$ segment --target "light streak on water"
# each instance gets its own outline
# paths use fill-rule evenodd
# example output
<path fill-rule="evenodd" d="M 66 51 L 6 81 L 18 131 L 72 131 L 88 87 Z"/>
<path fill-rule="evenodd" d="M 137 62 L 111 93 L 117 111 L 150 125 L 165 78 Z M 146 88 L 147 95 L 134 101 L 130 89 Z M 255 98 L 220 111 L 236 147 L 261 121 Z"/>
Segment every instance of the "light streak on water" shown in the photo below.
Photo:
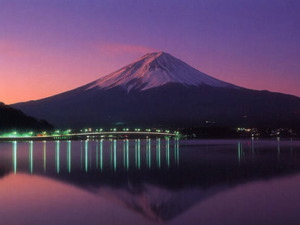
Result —
<path fill-rule="evenodd" d="M 113 168 L 113 140 L 109 140 L 110 142 L 110 167 Z"/>
<path fill-rule="evenodd" d="M 156 151 L 157 165 L 160 169 L 161 167 L 161 141 L 158 137 L 158 139 L 156 139 Z"/>
<path fill-rule="evenodd" d="M 242 151 L 242 146 L 240 142 L 238 142 L 238 161 L 240 165 L 241 161 L 241 157 Z"/>
<path fill-rule="evenodd" d="M 43 142 L 43 162 L 44 174 L 46 171 L 47 162 L 46 147 L 46 143 L 48 142 L 44 141 Z"/>
<path fill-rule="evenodd" d="M 139 170 L 141 167 L 141 149 L 140 148 L 141 144 L 141 140 L 139 138 L 137 141 L 137 154 L 138 152 L 137 157 L 137 166 Z"/>
<path fill-rule="evenodd" d="M 174 158 L 176 165 L 179 165 L 179 158 L 180 160 L 179 156 L 180 158 L 179 151 L 179 139 L 175 139 L 174 142 Z"/>
<path fill-rule="evenodd" d="M 126 163 L 127 165 L 126 158 L 126 140 L 123 140 L 123 167 L 126 168 Z"/>
<path fill-rule="evenodd" d="M 14 174 L 18 173 L 17 172 L 17 143 L 15 140 L 13 143 L 13 148 L 12 161 Z"/>
<path fill-rule="evenodd" d="M 56 172 L 59 173 L 60 173 L 60 141 L 56 141 L 56 155 L 55 153 L 56 161 Z"/>
<path fill-rule="evenodd" d="M 146 156 L 147 164 L 148 168 L 151 168 L 151 139 L 147 139 L 146 144 Z"/>
<path fill-rule="evenodd" d="M 166 138 L 166 162 L 168 167 L 170 167 L 170 142 L 169 138 Z"/>
<path fill-rule="evenodd" d="M 251 144 L 251 148 L 252 156 L 254 157 L 255 152 L 254 145 L 254 139 L 252 136 Z"/>
<path fill-rule="evenodd" d="M 30 141 L 29 144 L 29 171 L 32 175 L 33 171 L 33 141 Z"/>
<path fill-rule="evenodd" d="M 83 169 L 83 141 L 80 141 L 80 167 L 82 171 Z"/>
<path fill-rule="evenodd" d="M 89 161 L 89 170 L 91 168 L 92 164 L 92 158 L 93 158 L 92 154 L 92 150 L 91 149 L 88 151 L 89 159 L 88 157 Z"/>
<path fill-rule="evenodd" d="M 71 151 L 72 151 L 71 147 L 71 143 L 73 142 L 69 141 L 67 143 L 67 169 L 70 174 L 71 172 L 71 163 L 72 165 L 71 160 L 72 156 Z"/>
<path fill-rule="evenodd" d="M 135 142 L 135 164 L 136 168 L 140 169 L 141 165 L 141 156 L 140 143 L 140 139 L 136 139 Z"/>
<path fill-rule="evenodd" d="M 88 172 L 88 150 L 89 152 L 88 146 L 88 142 L 90 141 L 86 140 L 85 143 L 85 171 Z"/>
<path fill-rule="evenodd" d="M 128 170 L 130 166 L 129 153 L 129 140 L 127 139 L 125 140 L 126 144 L 125 146 L 126 148 L 126 169 Z"/>
<path fill-rule="evenodd" d="M 137 140 L 135 140 L 134 154 L 135 160 L 135 167 L 137 167 Z"/>
<path fill-rule="evenodd" d="M 103 139 L 101 139 L 100 142 L 100 148 L 99 146 L 100 150 L 99 148 L 100 152 L 99 159 L 100 163 L 99 161 L 101 172 L 103 169 Z"/>
<path fill-rule="evenodd" d="M 98 149 L 98 140 L 96 140 L 96 150 L 95 148 L 96 153 L 96 157 L 95 161 L 96 165 L 96 168 L 98 168 L 99 154 Z"/>
<path fill-rule="evenodd" d="M 114 164 L 114 171 L 116 171 L 117 167 L 117 153 L 116 148 L 117 150 L 117 143 L 115 139 L 113 142 L 113 150 Z"/>

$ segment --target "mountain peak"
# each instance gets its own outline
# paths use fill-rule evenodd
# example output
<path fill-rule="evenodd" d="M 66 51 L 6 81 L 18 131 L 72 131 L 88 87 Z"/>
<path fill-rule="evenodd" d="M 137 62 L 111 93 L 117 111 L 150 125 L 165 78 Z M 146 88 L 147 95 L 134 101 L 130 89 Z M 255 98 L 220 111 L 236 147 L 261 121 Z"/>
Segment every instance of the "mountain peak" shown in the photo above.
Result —
<path fill-rule="evenodd" d="M 169 54 L 163 51 L 160 51 L 156 52 L 148 53 L 141 57 L 142 58 L 146 57 L 149 58 L 149 57 L 153 58 L 157 58 L 163 55 L 169 55 Z"/>
<path fill-rule="evenodd" d="M 164 54 L 169 54 L 164 52 L 164 51 L 160 51 L 156 52 L 148 53 L 142 57 L 149 56 L 158 57 Z"/>
<path fill-rule="evenodd" d="M 234 85 L 218 80 L 199 71 L 173 56 L 163 51 L 148 53 L 132 63 L 115 72 L 109 74 L 89 84 L 86 89 L 101 88 L 109 89 L 118 86 L 120 86 L 128 91 L 135 89 L 141 91 L 160 86 L 162 86 L 168 83 L 178 83 L 187 86 L 193 86 L 206 85 L 216 87 L 235 87 Z"/>

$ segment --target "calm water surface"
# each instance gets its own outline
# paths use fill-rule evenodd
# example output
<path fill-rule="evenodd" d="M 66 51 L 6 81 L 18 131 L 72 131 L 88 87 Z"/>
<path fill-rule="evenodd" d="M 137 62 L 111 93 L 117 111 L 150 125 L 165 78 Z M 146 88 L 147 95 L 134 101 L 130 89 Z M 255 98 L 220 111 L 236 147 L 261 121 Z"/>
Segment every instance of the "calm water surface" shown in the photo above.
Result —
<path fill-rule="evenodd" d="M 276 141 L 240 140 L 180 140 L 151 139 L 143 140 L 131 140 L 64 141 L 49 142 L 18 142 L 0 143 L 0 225 L 31 225 L 44 224 L 48 225 L 115 224 L 191 224 L 258 225 L 275 224 L 300 225 L 300 141 L 294 140 Z"/>

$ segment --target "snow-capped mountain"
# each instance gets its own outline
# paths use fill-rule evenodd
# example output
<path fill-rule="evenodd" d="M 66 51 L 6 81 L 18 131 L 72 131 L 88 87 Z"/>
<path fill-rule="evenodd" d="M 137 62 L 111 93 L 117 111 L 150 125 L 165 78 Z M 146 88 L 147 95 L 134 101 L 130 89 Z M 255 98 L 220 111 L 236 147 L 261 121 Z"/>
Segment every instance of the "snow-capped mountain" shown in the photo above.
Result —
<path fill-rule="evenodd" d="M 197 70 L 180 60 L 167 53 L 161 51 L 159 52 L 150 53 L 145 55 L 136 61 L 124 67 L 119 70 L 101 78 L 87 86 L 86 90 L 96 87 L 109 89 L 118 86 L 120 86 L 128 91 L 132 89 L 145 90 L 156 87 L 162 86 L 168 83 L 178 83 L 184 85 L 191 85 L 193 86 L 206 85 L 214 87 L 234 87 L 234 85 L 218 80 Z"/>
<path fill-rule="evenodd" d="M 148 54 L 119 70 L 90 83 L 70 91 L 40 100 L 14 104 L 13 106 L 29 115 L 46 120 L 59 127 L 114 127 L 118 125 L 124 127 L 186 127 L 205 126 L 210 123 L 218 126 L 287 127 L 300 127 L 300 97 L 271 92 L 252 90 L 240 87 L 218 80 L 195 69 L 178 59 L 164 52 L 157 52 Z"/>

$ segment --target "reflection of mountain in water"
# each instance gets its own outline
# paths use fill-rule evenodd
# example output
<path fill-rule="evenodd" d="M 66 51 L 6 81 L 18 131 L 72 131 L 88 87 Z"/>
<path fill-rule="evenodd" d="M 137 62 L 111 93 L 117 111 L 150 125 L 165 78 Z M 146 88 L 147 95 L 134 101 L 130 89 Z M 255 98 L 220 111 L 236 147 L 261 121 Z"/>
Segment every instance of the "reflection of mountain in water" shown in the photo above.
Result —
<path fill-rule="evenodd" d="M 156 221 L 166 221 L 174 218 L 194 205 L 199 202 L 216 193 L 220 191 L 225 188 L 219 188 L 203 189 L 194 187 L 192 188 L 184 188 L 176 190 L 168 189 L 164 187 L 155 186 L 150 184 L 141 184 L 138 186 L 128 184 L 128 186 L 122 188 L 102 187 L 97 190 L 97 194 L 104 196 L 120 204 L 132 209 L 150 219 Z"/>
<path fill-rule="evenodd" d="M 116 203 L 131 209 L 154 221 L 166 221 L 174 218 L 194 205 L 213 195 L 237 185 L 247 182 L 260 179 L 269 179 L 274 177 L 300 172 L 300 146 L 290 142 L 232 142 L 218 145 L 204 144 L 200 142 L 193 145 L 189 142 L 179 148 L 178 143 L 173 140 L 100 140 L 98 141 L 74 142 L 60 142 L 18 143 L 6 144 L 0 154 L 0 176 L 4 176 L 5 172 L 23 172 L 42 175 L 76 186 L 94 193 L 95 195 L 105 197 Z"/>

